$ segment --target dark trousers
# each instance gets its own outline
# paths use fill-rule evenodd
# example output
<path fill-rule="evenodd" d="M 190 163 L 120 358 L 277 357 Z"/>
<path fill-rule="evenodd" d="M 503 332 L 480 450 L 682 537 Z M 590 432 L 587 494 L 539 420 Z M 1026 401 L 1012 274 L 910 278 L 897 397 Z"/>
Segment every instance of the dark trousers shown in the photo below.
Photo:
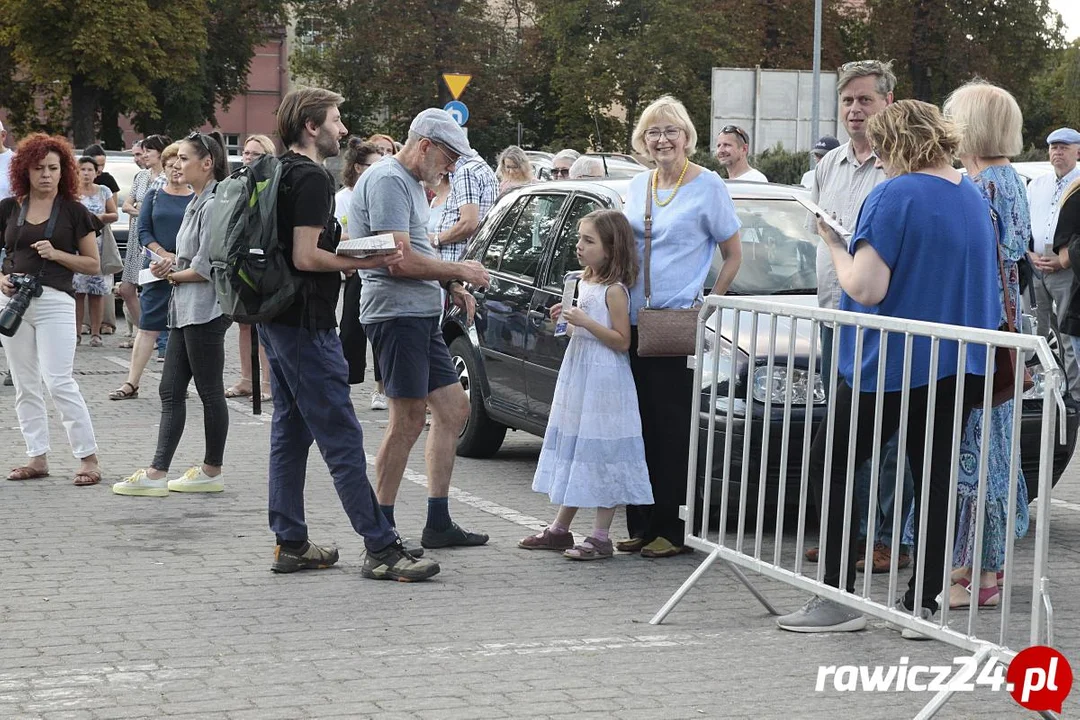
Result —
<path fill-rule="evenodd" d="M 342 505 L 355 531 L 363 537 L 368 550 L 381 550 L 396 540 L 397 534 L 381 511 L 367 475 L 362 429 L 351 402 L 347 367 L 339 337 L 333 329 L 312 330 L 273 323 L 259 324 L 259 332 L 269 360 L 274 409 L 269 466 L 269 524 L 279 541 L 303 542 L 308 536 L 304 507 L 304 491 L 309 450 L 313 442 L 317 444 L 331 475 Z"/>
<path fill-rule="evenodd" d="M 680 547 L 684 542 L 684 523 L 679 516 L 679 507 L 685 503 L 691 432 L 696 432 L 696 425 L 691 427 L 691 410 L 695 401 L 693 389 L 693 371 L 688 369 L 686 357 L 640 357 L 637 353 L 638 334 L 636 325 L 631 330 L 630 364 L 636 387 L 646 459 L 654 497 L 654 506 L 626 506 L 628 532 L 631 537 L 640 537 L 649 542 L 660 536 Z"/>
<path fill-rule="evenodd" d="M 907 429 L 907 455 L 914 484 L 915 533 L 919 543 L 925 550 L 925 572 L 921 606 L 937 611 L 936 597 L 942 590 L 948 497 L 950 479 L 956 376 L 938 380 L 934 407 L 928 405 L 928 386 L 910 389 Z M 823 548 L 825 569 L 824 583 L 840 588 L 848 440 L 851 432 L 851 404 L 854 391 L 846 382 L 838 381 L 835 402 L 835 421 L 832 453 L 826 543 Z M 875 393 L 859 393 L 854 466 L 856 470 L 872 456 L 875 413 Z M 826 425 L 822 423 L 815 434 L 809 461 L 809 473 L 815 484 L 818 506 L 821 507 L 826 453 Z M 901 391 L 884 393 L 880 439 L 883 447 L 899 429 Z M 847 566 L 844 570 L 844 587 L 849 593 L 854 591 L 857 559 L 855 550 L 859 525 L 853 514 L 857 511 L 857 500 L 851 497 L 852 517 L 848 518 L 849 526 L 849 553 Z M 924 478 L 922 473 L 927 417 L 934 417 L 929 478 Z M 924 480 L 930 483 L 926 527 L 919 527 L 920 498 Z M 965 380 L 965 397 L 973 399 L 981 396 L 982 377 L 967 376 Z M 916 575 L 913 571 L 904 600 L 905 607 L 914 608 Z M 962 428 L 970 414 L 971 401 L 964 402 Z M 881 478 L 880 481 L 895 482 L 895 478 Z"/>
<path fill-rule="evenodd" d="M 196 388 L 203 405 L 205 445 L 204 465 L 221 466 L 228 432 L 229 420 L 223 381 L 225 333 L 231 323 L 228 318 L 221 316 L 207 323 L 173 329 L 169 334 L 159 390 L 161 413 L 157 446 L 152 465 L 155 469 L 168 470 L 183 433 L 186 422 L 186 395 L 190 381 L 194 379 Z"/>
<path fill-rule="evenodd" d="M 358 384 L 364 382 L 367 362 L 367 338 L 359 318 L 359 306 L 362 283 L 358 272 L 345 279 L 343 296 L 342 315 L 339 327 L 339 335 L 344 355 L 348 365 L 348 384 Z M 378 363 L 375 364 L 376 379 L 379 379 Z"/>

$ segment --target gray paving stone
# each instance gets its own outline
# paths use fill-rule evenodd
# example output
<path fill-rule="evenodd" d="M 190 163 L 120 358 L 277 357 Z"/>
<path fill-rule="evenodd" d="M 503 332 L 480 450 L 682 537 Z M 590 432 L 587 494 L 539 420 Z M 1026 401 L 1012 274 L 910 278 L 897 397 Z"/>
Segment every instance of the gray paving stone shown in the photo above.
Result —
<path fill-rule="evenodd" d="M 929 698 L 923 694 L 814 692 L 819 664 L 947 663 L 962 652 L 940 643 L 906 643 L 875 620 L 864 634 L 809 637 L 779 632 L 772 619 L 721 563 L 714 566 L 661 627 L 647 625 L 649 618 L 705 557 L 700 554 L 653 562 L 625 554 L 604 563 L 571 563 L 514 547 L 530 529 L 454 498 L 450 509 L 457 522 L 492 534 L 487 548 L 430 551 L 444 569 L 432 583 L 413 585 L 368 582 L 358 574 L 364 546 L 348 524 L 318 452 L 310 453 L 306 499 L 312 539 L 338 545 L 343 561 L 332 571 L 279 577 L 269 572 L 274 540 L 266 527 L 268 424 L 234 408 L 227 455 L 227 491 L 217 497 L 120 498 L 101 487 L 77 489 L 69 485 L 74 466 L 54 416 L 53 478 L 29 483 L 0 482 L 0 521 L 13 541 L 0 547 L 0 719 L 63 716 L 104 720 L 135 718 L 409 718 L 730 718 L 830 720 L 841 717 L 889 720 L 914 716 Z M 108 481 L 116 481 L 150 459 L 160 408 L 148 376 L 146 398 L 117 404 L 104 397 L 121 379 L 114 374 L 79 376 L 93 416 Z M 553 514 L 546 498 L 529 491 L 540 440 L 514 432 L 494 459 L 457 459 L 453 486 L 482 500 L 545 521 Z M 1057 645 L 1071 659 L 1080 658 L 1080 604 L 1072 591 L 1080 581 L 1080 489 L 1074 464 L 1053 494 L 1068 505 L 1052 505 L 1050 559 Z M 955 696 L 936 717 L 994 719 L 1020 716 L 1008 695 L 981 690 Z M 407 477 L 395 510 L 402 531 L 418 539 L 426 513 L 425 490 Z M 175 467 L 197 462 L 202 452 L 201 409 L 193 397 Z M 367 410 L 369 384 L 353 391 L 371 458 L 385 428 L 386 414 Z M 1018 575 L 1011 644 L 1025 646 L 1031 578 Z M 108 358 L 126 359 L 111 337 L 105 349 L 77 352 L 77 368 L 94 371 L 121 369 Z M 800 605 L 805 594 L 751 574 L 752 581 L 783 611 Z M 11 465 L 23 459 L 20 432 L 9 422 L 0 424 L 0 442 Z M 0 419 L 14 400 L 11 388 L 0 388 Z M 229 336 L 229 377 L 236 375 L 234 329 Z M 410 458 L 410 471 L 424 473 L 422 448 Z M 1066 716 L 1080 713 L 1079 693 L 1066 703 Z M 1036 526 L 1016 547 L 1029 553 Z M 785 554 L 795 556 L 794 536 L 784 538 Z"/>

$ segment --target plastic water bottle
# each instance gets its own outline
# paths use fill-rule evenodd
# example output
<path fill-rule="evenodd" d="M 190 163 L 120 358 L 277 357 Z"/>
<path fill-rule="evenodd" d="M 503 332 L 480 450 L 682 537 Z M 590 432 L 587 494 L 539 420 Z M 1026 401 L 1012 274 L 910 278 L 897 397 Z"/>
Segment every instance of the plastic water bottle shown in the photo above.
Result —
<path fill-rule="evenodd" d="M 581 271 L 570 271 L 564 276 L 564 280 L 562 300 L 562 312 L 556 322 L 554 336 L 564 336 L 568 334 L 568 323 L 565 318 L 567 310 L 573 306 L 573 302 L 578 282 L 582 274 Z"/>

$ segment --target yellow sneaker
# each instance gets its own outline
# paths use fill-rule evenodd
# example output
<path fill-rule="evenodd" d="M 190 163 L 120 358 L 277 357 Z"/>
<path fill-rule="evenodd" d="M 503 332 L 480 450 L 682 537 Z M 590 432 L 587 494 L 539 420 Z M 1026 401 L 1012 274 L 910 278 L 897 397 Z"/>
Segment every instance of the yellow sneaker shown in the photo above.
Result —
<path fill-rule="evenodd" d="M 206 475 L 200 466 L 190 468 L 181 478 L 167 482 L 169 491 L 194 493 L 203 492 L 223 492 L 223 474 L 213 477 Z"/>
<path fill-rule="evenodd" d="M 140 469 L 124 480 L 111 485 L 113 493 L 120 495 L 133 496 L 140 496 L 163 497 L 169 495 L 169 490 L 166 476 L 156 480 L 148 477 L 145 469 Z"/>

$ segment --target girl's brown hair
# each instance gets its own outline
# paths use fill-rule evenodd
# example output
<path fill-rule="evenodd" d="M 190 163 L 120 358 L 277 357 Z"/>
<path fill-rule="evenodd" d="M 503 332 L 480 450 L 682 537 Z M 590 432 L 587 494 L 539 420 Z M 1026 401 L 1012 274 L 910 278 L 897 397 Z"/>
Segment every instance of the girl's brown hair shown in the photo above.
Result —
<path fill-rule="evenodd" d="M 635 238 L 629 222 L 622 212 L 607 209 L 593 211 L 582 218 L 578 224 L 588 222 L 592 224 L 607 256 L 607 261 L 599 271 L 594 272 L 592 268 L 584 268 L 583 279 L 600 284 L 622 283 L 629 288 L 635 283 L 638 271 L 638 265 Z"/>

